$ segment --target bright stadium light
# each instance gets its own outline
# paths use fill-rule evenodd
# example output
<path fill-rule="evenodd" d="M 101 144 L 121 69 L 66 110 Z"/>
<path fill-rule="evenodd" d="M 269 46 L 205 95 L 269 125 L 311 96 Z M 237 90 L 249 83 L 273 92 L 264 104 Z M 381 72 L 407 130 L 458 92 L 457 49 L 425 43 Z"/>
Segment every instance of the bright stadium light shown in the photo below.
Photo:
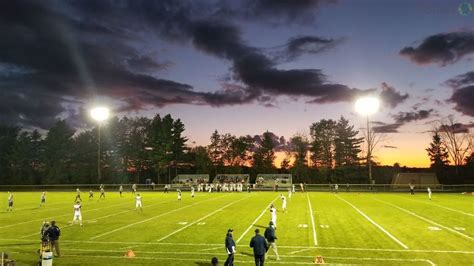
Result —
<path fill-rule="evenodd" d="M 367 120 L 367 161 L 369 176 L 369 182 L 371 186 L 373 184 L 372 173 L 371 160 L 373 144 L 373 139 L 371 135 L 370 129 L 370 125 L 369 116 L 375 114 L 378 110 L 380 106 L 380 101 L 376 97 L 367 96 L 358 99 L 355 103 L 355 108 L 357 113 L 361 115 L 366 116 Z"/>
<path fill-rule="evenodd" d="M 102 122 L 103 122 L 109 118 L 110 113 L 108 108 L 104 107 L 96 107 L 92 109 L 91 108 L 90 114 L 93 119 L 98 122 L 98 151 L 97 155 L 98 165 L 97 171 L 98 169 L 98 184 L 100 184 L 101 180 L 101 168 L 100 164 L 101 152 L 101 135 L 100 131 Z"/>
<path fill-rule="evenodd" d="M 92 118 L 98 122 L 102 122 L 108 119 L 109 117 L 109 109 L 105 107 L 98 107 L 91 109 L 90 114 Z"/>
<path fill-rule="evenodd" d="M 355 104 L 355 108 L 357 112 L 361 115 L 365 116 L 369 116 L 375 114 L 378 110 L 380 106 L 380 100 L 374 97 L 364 97 L 358 99 Z"/>

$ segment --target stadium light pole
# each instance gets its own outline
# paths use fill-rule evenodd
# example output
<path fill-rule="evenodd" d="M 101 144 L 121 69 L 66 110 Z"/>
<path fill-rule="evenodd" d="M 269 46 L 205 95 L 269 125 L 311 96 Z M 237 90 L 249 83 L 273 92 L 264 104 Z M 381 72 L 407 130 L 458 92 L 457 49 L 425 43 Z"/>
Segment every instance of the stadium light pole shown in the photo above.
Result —
<path fill-rule="evenodd" d="M 370 124 L 369 117 L 377 112 L 379 108 L 380 104 L 379 99 L 370 96 L 366 96 L 358 99 L 355 103 L 355 108 L 357 112 L 361 115 L 366 117 L 367 125 L 367 162 L 368 166 L 369 178 L 370 185 L 372 185 L 372 169 L 371 165 L 372 147 L 372 142 L 373 140 L 370 133 Z"/>
<path fill-rule="evenodd" d="M 109 109 L 105 107 L 96 107 L 92 109 L 91 108 L 90 114 L 93 119 L 97 122 L 98 126 L 98 150 L 97 154 L 98 166 L 97 170 L 98 172 L 98 184 L 100 184 L 101 180 L 101 168 L 100 164 L 101 146 L 101 142 L 100 131 L 102 123 L 108 119 L 109 117 Z"/>

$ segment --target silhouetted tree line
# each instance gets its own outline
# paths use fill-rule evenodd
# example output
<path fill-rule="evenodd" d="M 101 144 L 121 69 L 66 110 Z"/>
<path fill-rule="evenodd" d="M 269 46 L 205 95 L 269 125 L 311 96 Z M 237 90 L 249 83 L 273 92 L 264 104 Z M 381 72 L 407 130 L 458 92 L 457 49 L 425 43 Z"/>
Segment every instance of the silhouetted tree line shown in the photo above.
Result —
<path fill-rule="evenodd" d="M 368 179 L 366 160 L 360 150 L 365 138 L 358 137 L 359 133 L 343 116 L 337 121 L 324 119 L 310 125 L 310 135 L 296 134 L 288 140 L 267 131 L 260 135 L 235 136 L 228 133 L 213 132 L 208 146 L 189 147 L 184 133 L 185 127 L 181 120 L 168 115 L 164 116 L 157 115 L 153 118 L 139 117 L 131 118 L 127 117 L 110 119 L 99 131 L 97 127 L 87 130 L 76 131 L 64 121 L 59 121 L 51 128 L 42 134 L 37 130 L 27 131 L 15 126 L 0 125 L 0 184 L 56 184 L 105 183 L 144 183 L 147 178 L 157 183 L 167 183 L 179 174 L 210 174 L 211 178 L 218 174 L 250 174 L 253 183 L 258 173 L 291 173 L 295 182 L 318 183 L 367 183 Z M 432 162 L 431 169 L 436 172 L 442 183 L 473 183 L 474 161 L 472 152 L 466 157 L 464 165 L 448 166 L 449 156 L 447 149 L 439 134 L 435 134 L 427 152 Z M 374 162 L 373 174 L 377 183 L 390 183 L 392 176 L 399 172 L 427 171 L 427 169 L 416 169 L 401 167 L 397 164 L 393 166 L 379 166 Z M 100 160 L 102 179 L 98 181 L 98 135 L 100 131 Z M 285 156 L 278 167 L 275 166 L 276 152 L 284 152 Z"/>

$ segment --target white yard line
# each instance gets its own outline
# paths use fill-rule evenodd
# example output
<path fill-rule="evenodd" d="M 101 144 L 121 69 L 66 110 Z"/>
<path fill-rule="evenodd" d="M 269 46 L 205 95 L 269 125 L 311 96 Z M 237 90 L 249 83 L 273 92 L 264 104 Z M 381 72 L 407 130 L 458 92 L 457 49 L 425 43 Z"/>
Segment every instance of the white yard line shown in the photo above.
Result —
<path fill-rule="evenodd" d="M 248 196 L 246 197 L 241 199 L 230 203 L 218 209 L 199 219 L 180 228 L 181 229 L 176 230 L 161 238 L 156 241 L 159 242 L 160 242 L 175 234 L 180 232 L 193 225 L 204 220 L 209 217 L 222 210 L 243 200 L 247 199 L 252 196 Z"/>
<path fill-rule="evenodd" d="M 135 209 L 131 210 L 127 210 L 116 213 L 111 214 L 94 218 L 94 217 L 89 220 L 97 220 L 114 216 L 129 212 L 135 211 Z M 156 203 L 151 205 L 148 205 L 145 207 L 149 208 L 153 206 L 173 202 L 174 200 L 173 201 L 169 201 Z M 29 238 L 27 237 L 38 235 L 38 232 L 36 232 L 34 233 L 20 237 L 21 238 Z M 70 225 L 62 226 L 61 229 L 67 228 L 73 226 L 73 224 L 68 224 Z M 84 223 L 88 223 L 88 221 L 86 220 L 82 222 Z"/>
<path fill-rule="evenodd" d="M 410 211 L 393 204 L 377 199 L 373 199 L 382 203 L 386 204 L 398 209 L 411 215 L 427 222 L 437 226 L 445 229 L 451 232 L 466 238 L 472 241 L 474 238 L 448 227 L 435 222 Z"/>
<path fill-rule="evenodd" d="M 199 261 L 208 263 L 210 261 L 206 259 L 194 259 L 186 258 L 178 257 L 180 258 L 160 257 L 145 257 L 141 256 L 139 257 L 132 258 L 135 260 L 155 260 L 159 261 L 161 260 L 182 261 L 188 261 L 199 262 Z M 290 261 L 286 262 L 280 261 L 266 261 L 266 264 L 278 264 L 299 265 L 314 265 L 314 263 L 298 262 L 294 262 Z M 122 256 L 116 256 L 94 255 L 88 255 L 88 257 L 103 258 L 116 259 L 127 260 L 130 259 Z M 253 264 L 254 262 L 255 261 L 250 261 L 234 260 L 234 262 L 238 263 Z M 83 256 L 82 254 L 80 255 L 61 255 L 64 257 L 78 257 Z M 342 264 L 337 264 L 340 265 Z"/>
<path fill-rule="evenodd" d="M 312 207 L 309 197 L 308 193 L 306 193 L 307 197 L 308 204 L 311 217 L 312 226 L 313 238 L 315 247 L 316 246 L 318 245 L 317 237 L 316 233 L 316 229 L 314 219 Z"/>
<path fill-rule="evenodd" d="M 290 252 L 287 254 L 294 254 L 306 251 L 311 250 L 310 248 L 306 248 L 306 249 L 299 250 Z"/>
<path fill-rule="evenodd" d="M 355 251 L 364 251 L 383 252 L 387 252 L 391 253 L 395 252 L 408 253 L 435 253 L 470 254 L 474 254 L 474 251 L 452 250 L 422 250 L 388 249 L 366 248 L 337 247 L 324 247 L 320 246 L 316 247 L 300 246 L 284 246 L 278 245 L 278 248 L 289 249 L 300 249 L 323 250 L 338 250 L 342 251 L 346 250 Z M 161 243 L 153 242 L 139 242 L 105 241 L 93 241 L 67 240 L 61 240 L 61 243 L 64 245 L 68 243 L 75 244 L 100 244 L 109 245 L 113 244 L 120 245 L 134 245 L 177 246 L 202 246 L 200 247 L 209 246 L 222 247 L 224 244 L 210 243 L 173 243 L 159 242 Z M 0 239 L 0 241 L 19 242 L 32 242 L 32 244 L 36 245 L 38 239 L 31 239 L 27 240 L 21 239 Z M 239 247 L 247 247 L 247 245 L 236 245 Z"/>
<path fill-rule="evenodd" d="M 203 249 L 197 250 L 200 251 L 207 251 L 219 249 L 223 249 L 225 247 L 222 246 L 218 246 L 220 247 L 216 247 Z"/>
<path fill-rule="evenodd" d="M 358 261 L 362 260 L 367 261 L 389 261 L 412 262 L 425 262 L 431 265 L 435 265 L 432 261 L 425 259 L 400 259 L 394 258 L 360 257 L 340 257 L 324 256 L 324 259 L 345 260 Z M 198 255 L 200 256 L 207 255 L 211 256 L 216 254 L 214 253 L 192 252 L 179 252 L 157 251 L 138 251 L 135 253 L 146 254 L 155 254 L 178 255 Z M 113 250 L 102 250 L 80 249 L 69 249 L 63 249 L 69 251 L 90 252 L 99 253 L 97 252 L 110 253 L 116 253 L 119 251 Z M 287 255 L 282 255 L 279 257 L 286 258 L 314 258 L 314 256 Z M 290 262 L 286 261 L 280 262 L 268 261 L 268 263 L 276 263 L 293 264 L 296 262 Z M 240 253 L 235 254 L 239 257 L 250 257 L 249 255 Z M 164 258 L 160 257 L 147 257 L 152 258 L 159 260 Z M 135 258 L 143 258 L 141 255 Z M 190 260 L 196 260 L 195 258 Z M 306 264 L 311 264 L 309 263 L 303 263 Z M 89 255 L 86 256 L 90 257 Z"/>
<path fill-rule="evenodd" d="M 0 229 L 7 228 L 15 226 L 32 222 L 44 221 L 48 221 L 52 219 L 56 219 L 59 217 L 71 216 L 72 211 L 70 213 L 62 215 L 55 216 L 51 216 L 47 218 L 38 219 L 34 220 L 29 220 L 24 222 L 16 223 L 4 226 L 1 226 Z M 104 207 L 100 208 L 89 209 L 81 212 L 83 213 L 92 212 L 92 211 L 96 211 L 113 207 L 118 206 L 124 205 L 127 204 L 131 204 L 129 203 L 119 203 L 121 204 L 117 204 Z M 71 208 L 72 209 L 72 205 Z"/>
<path fill-rule="evenodd" d="M 157 218 L 161 217 L 180 210 L 185 209 L 190 207 L 201 203 L 204 202 L 216 199 L 223 197 L 223 196 L 212 198 L 201 201 L 176 209 L 154 216 L 150 218 L 133 223 L 118 228 L 90 238 L 90 240 L 93 240 L 113 233 L 133 226 L 139 224 L 144 223 Z"/>
<path fill-rule="evenodd" d="M 401 246 L 406 249 L 409 249 L 408 246 L 407 246 L 391 234 L 387 231 L 381 226 L 374 221 L 368 216 L 360 210 L 355 206 L 346 200 L 342 198 L 338 195 L 334 195 L 337 197 L 341 200 L 345 202 L 353 208 L 360 214 L 365 218 L 371 223 L 379 229 L 397 243 Z"/>
<path fill-rule="evenodd" d="M 355 257 L 340 257 L 324 256 L 324 259 L 328 259 L 345 260 L 352 260 L 353 262 L 357 262 L 358 260 L 371 261 L 391 261 L 410 262 L 425 262 L 429 264 L 430 265 L 435 266 L 435 265 L 432 261 L 425 259 L 406 259 L 386 258 L 369 258 L 363 257 L 365 258 Z"/>
<path fill-rule="evenodd" d="M 437 207 L 445 209 L 456 212 L 473 217 L 474 217 L 474 214 L 470 213 L 469 213 L 455 209 L 440 205 L 436 204 L 432 202 L 426 202 L 409 198 L 408 197 L 400 196 L 401 197 L 405 199 L 406 199 L 417 202 L 428 204 L 428 205 Z"/>
<path fill-rule="evenodd" d="M 270 202 L 264 209 L 260 214 L 252 223 L 242 234 L 237 240 L 236 243 L 239 243 L 240 241 L 248 232 L 258 221 L 265 213 L 267 211 L 268 211 L 269 206 L 280 196 L 276 195 L 278 196 Z"/>

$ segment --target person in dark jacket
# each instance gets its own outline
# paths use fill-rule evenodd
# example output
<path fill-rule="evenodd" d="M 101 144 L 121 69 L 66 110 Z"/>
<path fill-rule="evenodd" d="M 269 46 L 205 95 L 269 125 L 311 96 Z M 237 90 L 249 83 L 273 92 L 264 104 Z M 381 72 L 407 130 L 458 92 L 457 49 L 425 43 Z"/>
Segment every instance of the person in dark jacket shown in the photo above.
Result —
<path fill-rule="evenodd" d="M 51 221 L 50 226 L 45 233 L 51 242 L 51 247 L 52 245 L 53 250 L 55 250 L 57 258 L 58 257 L 60 257 L 59 240 L 60 235 L 60 231 L 59 227 L 56 226 L 56 222 L 55 221 Z"/>
<path fill-rule="evenodd" d="M 280 260 L 279 254 L 278 254 L 276 242 L 277 238 L 275 232 L 275 230 L 274 225 L 272 221 L 270 221 L 268 229 L 267 227 L 264 234 L 266 240 L 268 241 L 268 246 L 271 247 L 274 252 L 276 256 L 276 260 Z"/>
<path fill-rule="evenodd" d="M 228 255 L 227 259 L 224 264 L 224 266 L 233 266 L 234 259 L 234 255 L 236 251 L 235 247 L 235 243 L 232 237 L 233 231 L 233 229 L 228 229 L 228 231 L 225 240 L 226 251 Z"/>
<path fill-rule="evenodd" d="M 255 229 L 255 236 L 251 239 L 250 246 L 252 248 L 254 253 L 255 263 L 256 266 L 264 266 L 265 255 L 268 249 L 268 245 L 264 237 L 259 234 L 261 230 L 257 229 Z"/>

